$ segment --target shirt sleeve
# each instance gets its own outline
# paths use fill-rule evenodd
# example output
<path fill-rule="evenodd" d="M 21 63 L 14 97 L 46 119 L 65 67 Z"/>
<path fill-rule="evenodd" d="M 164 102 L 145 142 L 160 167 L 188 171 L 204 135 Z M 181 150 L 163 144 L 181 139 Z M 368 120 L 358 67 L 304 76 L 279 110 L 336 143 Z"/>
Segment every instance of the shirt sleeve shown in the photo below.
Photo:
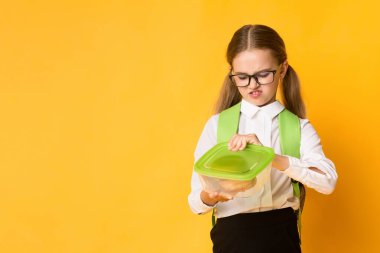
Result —
<path fill-rule="evenodd" d="M 324 155 L 320 139 L 315 129 L 307 119 L 301 119 L 301 136 L 300 159 L 294 157 L 288 156 L 289 160 L 289 167 L 283 171 L 284 174 L 300 182 L 310 188 L 312 188 L 323 194 L 331 194 L 335 188 L 338 176 L 333 162 Z M 310 167 L 315 167 L 322 171 L 324 174 L 308 169 Z"/>
<path fill-rule="evenodd" d="M 207 122 L 199 139 L 194 153 L 194 163 L 205 153 L 210 149 L 217 144 L 217 139 L 216 135 L 218 118 L 219 114 L 211 116 Z M 209 206 L 203 203 L 200 197 L 200 194 L 202 190 L 202 186 L 198 175 L 193 168 L 191 180 L 191 191 L 188 197 L 188 201 L 190 208 L 194 213 L 199 214 L 203 214 L 208 212 L 213 209 L 214 206 Z"/>

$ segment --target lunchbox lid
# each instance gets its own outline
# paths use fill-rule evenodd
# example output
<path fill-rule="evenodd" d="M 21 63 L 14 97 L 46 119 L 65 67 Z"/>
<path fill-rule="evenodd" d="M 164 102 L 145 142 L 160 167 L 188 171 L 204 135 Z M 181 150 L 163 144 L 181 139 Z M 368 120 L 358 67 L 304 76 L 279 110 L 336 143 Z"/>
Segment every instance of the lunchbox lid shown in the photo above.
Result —
<path fill-rule="evenodd" d="M 236 151 L 232 151 L 228 150 L 228 142 L 221 142 L 210 149 L 195 163 L 194 168 L 195 172 L 207 176 L 224 179 L 241 180 L 251 180 L 270 164 L 274 158 L 275 154 L 272 148 L 251 144 L 247 144 L 244 150 Z"/>

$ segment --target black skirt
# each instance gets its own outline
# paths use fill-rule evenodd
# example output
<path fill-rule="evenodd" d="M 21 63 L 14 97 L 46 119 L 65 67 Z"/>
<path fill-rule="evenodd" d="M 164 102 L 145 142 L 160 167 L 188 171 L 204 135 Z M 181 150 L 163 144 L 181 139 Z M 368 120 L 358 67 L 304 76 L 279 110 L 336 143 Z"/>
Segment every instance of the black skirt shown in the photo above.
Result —
<path fill-rule="evenodd" d="M 301 253 L 300 243 L 297 225 L 297 217 L 293 209 L 289 208 L 253 213 L 242 213 L 227 217 L 219 218 L 210 233 L 211 239 L 213 243 L 213 253 L 275 253 L 279 252 L 284 253 Z"/>

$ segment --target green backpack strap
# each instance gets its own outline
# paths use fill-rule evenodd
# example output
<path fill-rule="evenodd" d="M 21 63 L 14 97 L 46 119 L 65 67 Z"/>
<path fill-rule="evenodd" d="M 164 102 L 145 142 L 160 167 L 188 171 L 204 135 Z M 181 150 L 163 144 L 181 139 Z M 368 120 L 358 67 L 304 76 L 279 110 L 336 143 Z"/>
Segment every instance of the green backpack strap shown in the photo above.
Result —
<path fill-rule="evenodd" d="M 236 133 L 238 132 L 238 128 L 240 115 L 241 101 L 233 106 L 227 109 L 222 111 L 219 116 L 218 122 L 217 133 L 217 143 L 229 141 L 232 136 Z M 216 225 L 215 209 L 213 209 L 212 212 L 212 226 Z"/>
<path fill-rule="evenodd" d="M 238 127 L 240 115 L 241 101 L 233 106 L 225 110 L 220 113 L 218 121 L 217 136 L 217 143 L 229 141 L 232 136 L 233 135 L 238 132 Z"/>
<path fill-rule="evenodd" d="M 301 133 L 300 122 L 299 117 L 285 108 L 279 115 L 279 122 L 280 142 L 281 150 L 283 155 L 288 155 L 293 157 L 300 158 Z M 297 219 L 299 234 L 301 238 L 301 216 L 304 204 L 305 198 L 305 189 L 303 185 L 297 181 L 293 179 L 291 179 L 294 194 L 300 201 L 300 207 L 297 213 Z"/>

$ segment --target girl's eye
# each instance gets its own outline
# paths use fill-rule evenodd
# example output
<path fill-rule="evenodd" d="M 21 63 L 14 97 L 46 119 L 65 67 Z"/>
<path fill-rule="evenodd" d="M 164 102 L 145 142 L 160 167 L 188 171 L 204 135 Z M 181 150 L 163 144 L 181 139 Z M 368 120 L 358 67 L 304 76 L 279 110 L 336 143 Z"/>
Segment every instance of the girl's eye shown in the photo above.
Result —
<path fill-rule="evenodd" d="M 247 78 L 247 76 L 241 75 L 240 75 L 237 77 L 241 80 L 246 80 Z"/>
<path fill-rule="evenodd" d="M 258 73 L 257 76 L 260 77 L 267 77 L 268 76 L 270 72 L 260 72 L 262 73 Z"/>

